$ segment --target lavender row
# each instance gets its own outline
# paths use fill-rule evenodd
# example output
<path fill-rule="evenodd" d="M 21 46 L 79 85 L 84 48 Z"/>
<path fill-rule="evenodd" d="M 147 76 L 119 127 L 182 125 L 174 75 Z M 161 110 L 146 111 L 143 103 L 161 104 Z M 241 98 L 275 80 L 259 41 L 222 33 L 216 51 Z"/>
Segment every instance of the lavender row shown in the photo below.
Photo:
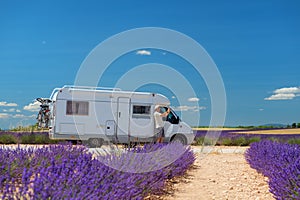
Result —
<path fill-rule="evenodd" d="M 270 192 L 273 193 L 274 197 L 279 200 L 292 199 L 300 199 L 300 145 L 285 144 L 266 140 L 257 143 L 253 143 L 247 151 L 245 155 L 246 159 L 250 166 L 269 178 L 269 182 Z"/>
<path fill-rule="evenodd" d="M 216 141 L 216 145 L 228 145 L 247 146 L 254 142 L 258 142 L 264 140 L 270 140 L 279 142 L 284 143 L 295 143 L 299 144 L 300 142 L 300 134 L 254 134 L 240 133 L 243 131 L 239 130 L 225 130 L 221 131 L 218 133 L 214 133 L 214 131 L 210 131 L 210 132 L 202 130 L 195 131 L 195 139 L 196 143 L 201 144 L 205 141 L 204 140 L 205 136 L 209 140 L 210 135 L 214 135 L 215 136 L 217 135 Z M 210 141 L 208 140 L 205 142 Z"/>
<path fill-rule="evenodd" d="M 177 143 L 165 145 L 158 144 L 154 145 L 147 145 L 142 148 L 138 148 L 121 153 L 95 157 L 84 146 L 58 145 L 52 145 L 35 150 L 31 148 L 23 149 L 22 148 L 12 149 L 0 148 L 0 198 L 3 199 L 141 199 L 150 194 L 158 194 L 163 192 L 166 180 L 176 176 L 180 176 L 193 164 L 195 157 L 190 148 Z M 173 161 L 161 166 L 159 161 L 166 160 Z M 174 160 L 170 160 L 173 156 Z"/>

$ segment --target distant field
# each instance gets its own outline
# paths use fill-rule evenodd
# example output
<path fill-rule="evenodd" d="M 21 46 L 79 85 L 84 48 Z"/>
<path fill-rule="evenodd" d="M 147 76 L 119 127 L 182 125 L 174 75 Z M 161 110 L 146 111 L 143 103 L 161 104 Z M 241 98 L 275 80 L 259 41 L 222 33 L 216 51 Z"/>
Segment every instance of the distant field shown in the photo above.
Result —
<path fill-rule="evenodd" d="M 204 131 L 211 130 L 215 131 L 216 130 L 228 131 L 233 130 L 231 131 L 242 130 L 248 130 L 245 128 L 193 128 L 193 130 L 198 131 Z"/>
<path fill-rule="evenodd" d="M 280 135 L 289 134 L 300 134 L 300 128 L 283 129 L 279 129 L 263 130 L 249 130 L 245 128 L 244 129 L 242 128 L 193 128 L 193 130 L 198 131 L 205 131 L 210 130 L 214 131 L 216 130 L 220 130 L 228 132 L 232 131 L 232 133 L 241 134 L 272 134 L 272 135 L 276 134 Z"/>
<path fill-rule="evenodd" d="M 239 131 L 233 133 L 242 134 L 279 134 L 277 135 L 284 134 L 300 134 L 300 128 L 295 128 L 291 129 L 279 129 L 267 130 L 263 130 L 247 131 Z"/>

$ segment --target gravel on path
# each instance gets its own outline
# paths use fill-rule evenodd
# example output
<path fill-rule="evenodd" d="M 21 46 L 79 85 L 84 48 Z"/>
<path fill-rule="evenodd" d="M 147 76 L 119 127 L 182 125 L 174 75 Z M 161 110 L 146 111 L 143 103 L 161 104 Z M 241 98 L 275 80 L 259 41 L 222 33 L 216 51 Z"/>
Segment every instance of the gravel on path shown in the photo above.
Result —
<path fill-rule="evenodd" d="M 268 182 L 267 184 L 268 179 L 251 168 L 244 158 L 244 153 L 248 147 L 215 147 L 208 153 L 200 153 L 203 152 L 202 147 L 192 147 L 197 156 L 194 168 L 189 171 L 184 179 L 173 185 L 173 193 L 166 195 L 162 199 L 171 200 L 218 200 L 270 200 L 274 199 L 272 195 L 269 191 Z"/>

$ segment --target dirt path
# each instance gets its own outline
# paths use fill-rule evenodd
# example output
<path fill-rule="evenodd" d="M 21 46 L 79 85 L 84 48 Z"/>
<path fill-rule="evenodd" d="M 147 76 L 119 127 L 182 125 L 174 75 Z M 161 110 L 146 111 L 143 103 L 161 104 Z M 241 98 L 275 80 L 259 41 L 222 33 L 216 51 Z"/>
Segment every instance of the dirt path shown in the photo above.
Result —
<path fill-rule="evenodd" d="M 182 181 L 174 185 L 174 194 L 165 197 L 162 199 L 171 200 L 172 199 L 179 200 L 183 199 L 202 200 L 218 199 L 223 200 L 265 200 L 274 199 L 268 189 L 267 179 L 250 167 L 245 160 L 243 152 L 246 150 L 244 149 L 235 148 L 231 150 L 218 148 L 206 156 L 197 152 L 197 159 L 195 163 L 195 168 L 189 171 L 187 177 Z M 198 147 L 194 147 L 196 152 L 200 151 Z"/>

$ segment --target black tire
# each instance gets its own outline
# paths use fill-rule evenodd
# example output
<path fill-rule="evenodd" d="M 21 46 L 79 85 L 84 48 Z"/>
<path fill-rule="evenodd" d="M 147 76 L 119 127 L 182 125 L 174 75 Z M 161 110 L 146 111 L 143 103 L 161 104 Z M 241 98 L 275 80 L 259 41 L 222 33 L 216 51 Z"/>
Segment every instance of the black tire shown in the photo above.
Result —
<path fill-rule="evenodd" d="M 186 139 L 186 137 L 184 135 L 178 134 L 176 135 L 175 136 L 172 140 L 171 142 L 179 142 L 184 145 L 186 145 L 187 144 Z"/>
<path fill-rule="evenodd" d="M 102 146 L 103 144 L 103 139 L 99 138 L 90 138 L 88 141 L 88 146 L 92 148 L 97 148 L 98 146 L 98 148 Z"/>
<path fill-rule="evenodd" d="M 78 143 L 78 141 L 76 140 L 66 140 L 67 142 L 73 145 L 77 145 Z"/>

